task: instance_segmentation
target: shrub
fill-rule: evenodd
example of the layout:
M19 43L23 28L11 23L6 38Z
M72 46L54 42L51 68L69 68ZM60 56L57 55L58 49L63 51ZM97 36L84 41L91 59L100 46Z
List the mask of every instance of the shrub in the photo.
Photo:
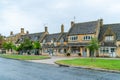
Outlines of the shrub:
M66 53L66 56L70 56L70 53Z
M78 56L81 56L81 53L78 53Z

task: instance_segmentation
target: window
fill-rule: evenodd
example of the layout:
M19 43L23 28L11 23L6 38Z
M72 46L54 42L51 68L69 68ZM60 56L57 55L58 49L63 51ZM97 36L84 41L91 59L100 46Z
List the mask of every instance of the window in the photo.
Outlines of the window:
M52 43L55 41L51 40L51 44Z
M106 36L105 39L105 41L113 41L114 39L114 37L112 36Z
M92 38L92 36L85 36L84 35L83 40L91 40Z
M103 48L100 48L100 52L103 53L109 53L109 48L105 47L101 47Z
M47 41L43 40L43 44L45 44L45 42Z
M100 53L111 53L115 52L115 48L113 47L101 47L100 49Z
M111 48L111 53L115 52L115 48Z
M70 40L73 41L74 41L78 40L78 36L70 36Z
M57 46L57 44L58 43L54 42L54 46Z
M64 43L64 39L62 39L64 38L60 39L60 43L63 44Z

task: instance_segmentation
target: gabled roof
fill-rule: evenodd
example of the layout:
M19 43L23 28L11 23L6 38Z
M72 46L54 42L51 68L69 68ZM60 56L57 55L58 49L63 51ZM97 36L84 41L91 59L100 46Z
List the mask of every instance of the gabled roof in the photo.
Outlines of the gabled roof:
M55 42L56 42L60 35L60 33L56 33L54 34L47 34L44 39L46 42L51 42L51 41L53 38Z
M20 35L20 33L18 33L11 35L7 36L7 38L14 37L18 35Z
M57 41L60 42L61 39L64 39L64 42L67 42L68 41L67 37L68 33L66 32L62 33L61 34L61 35Z
M63 37L65 43L66 41L67 43L67 34L69 33L65 32L63 33L57 33L51 34L47 34L44 39L46 42L52 42L50 41L54 39L55 42L59 42Z
M99 21L89 21L91 22L78 23L74 23L74 24L70 29L68 33L68 35L72 35L83 34L88 34L95 33L96 32L96 28L97 26Z
M39 33L35 33L24 35L24 37L27 37L33 41L39 41L42 37L44 33L45 32L41 32Z
M100 31L99 40L101 41L103 38L104 33L106 32L108 28L112 28L110 29L115 33L116 39L116 40L120 40L120 23L116 24L106 24L102 26L104 27L101 27Z
M41 33L36 33L28 34L21 36L21 38L16 42L19 43L24 42L22 41L26 38L28 38L32 41L39 41L42 37L44 33L45 32L39 32Z

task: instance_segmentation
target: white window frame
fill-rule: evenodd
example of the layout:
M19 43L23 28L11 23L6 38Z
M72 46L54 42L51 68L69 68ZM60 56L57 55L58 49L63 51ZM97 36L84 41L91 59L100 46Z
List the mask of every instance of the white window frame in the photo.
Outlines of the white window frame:
M92 38L92 36L87 36L89 35L85 36L84 35L83 40L91 40Z
M113 41L114 40L114 36L105 36L105 41Z
M70 36L70 41L77 41L78 40L78 36Z
M114 47L101 47L100 49L100 53L109 53L107 54L113 53L111 49L114 49L114 53L116 48Z

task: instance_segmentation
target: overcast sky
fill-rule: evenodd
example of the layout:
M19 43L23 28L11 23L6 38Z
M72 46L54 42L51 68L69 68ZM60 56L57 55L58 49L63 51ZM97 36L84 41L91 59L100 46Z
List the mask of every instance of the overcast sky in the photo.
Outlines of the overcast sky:
M31 33L41 32L44 31L44 27L45 25L48 26L49 33L55 33L60 32L60 28L61 24L64 24L65 28L65 31L68 31L70 27L70 22L74 20L74 15L75 17L75 22L83 22L97 20L101 18L103 18L105 24L112 23L120 23L120 0L0 0L0 34L8 36L11 30L12 31L15 33L16 33L20 32L20 28L25 28L25 32L27 30Z

